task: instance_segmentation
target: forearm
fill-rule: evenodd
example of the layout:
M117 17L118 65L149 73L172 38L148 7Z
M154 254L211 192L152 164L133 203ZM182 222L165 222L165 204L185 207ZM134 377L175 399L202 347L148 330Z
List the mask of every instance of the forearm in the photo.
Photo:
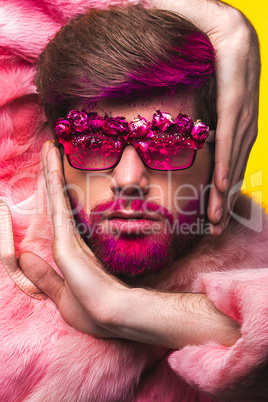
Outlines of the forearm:
M189 20L208 35L217 52L222 51L221 47L223 40L228 48L228 50L232 42L241 44L251 40L258 46L257 36L254 28L242 12L231 6L219 0L151 0L151 6L159 9L163 9L175 12ZM236 45L235 50L237 51Z
M155 344L175 349L181 348L187 345L197 345L212 341L223 345L230 346L234 344L240 336L238 325L216 309L212 303L208 300L205 294L199 293L165 293L142 289L124 289L114 298L115 302L110 305L111 309L103 316L102 325L113 332L116 337L129 339L150 344Z
M190 20L201 29L207 33L211 30L212 24L212 20L219 24L226 22L227 15L223 11L229 10L228 11L238 15L238 11L232 7L220 1L214 0L151 0L151 5L157 8L171 11L176 12L180 14L186 18Z

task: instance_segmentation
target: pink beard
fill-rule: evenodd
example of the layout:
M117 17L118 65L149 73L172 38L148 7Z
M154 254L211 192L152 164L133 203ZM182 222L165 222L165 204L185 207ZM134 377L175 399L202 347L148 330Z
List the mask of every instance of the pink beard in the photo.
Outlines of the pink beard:
M171 213L165 208L153 203L146 203L140 200L132 200L130 201L120 199L116 201L110 201L99 205L92 210L89 217L82 209L75 216L78 230L86 243L92 250L105 269L115 275L131 277L141 275L147 272L158 272L167 267L177 260L193 241L193 234L183 235L174 233L169 229L173 227L175 220ZM161 233L145 235L141 234L133 235L116 235L110 231L101 229L102 218L106 211L118 211L128 206L134 211L158 212L163 222L165 222L164 229ZM178 227L183 223L191 223L193 218L187 215L181 215L177 218ZM187 209L197 208L198 202L188 204Z

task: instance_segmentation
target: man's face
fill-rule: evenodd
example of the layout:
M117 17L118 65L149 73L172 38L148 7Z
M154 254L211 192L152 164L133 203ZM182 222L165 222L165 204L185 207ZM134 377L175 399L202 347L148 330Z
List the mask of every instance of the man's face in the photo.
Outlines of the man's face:
M190 168L178 171L161 171L153 170L145 166L135 149L132 145L127 145L118 164L115 168L102 171L86 171L75 169L70 166L65 155L63 162L66 181L69 195L77 223L77 227L85 241L92 249L106 269L115 274L134 276L149 272L156 272L170 265L179 258L188 247L206 227L204 217L206 208L207 186L209 182L211 170L211 151L206 143L202 150L198 150L194 163ZM199 117L195 115L194 100L193 96L183 94L179 96L150 97L131 101L110 100L100 101L92 111L96 111L99 115L124 116L128 122L140 115L151 121L156 110L170 113L173 119L180 113L187 114L194 120Z

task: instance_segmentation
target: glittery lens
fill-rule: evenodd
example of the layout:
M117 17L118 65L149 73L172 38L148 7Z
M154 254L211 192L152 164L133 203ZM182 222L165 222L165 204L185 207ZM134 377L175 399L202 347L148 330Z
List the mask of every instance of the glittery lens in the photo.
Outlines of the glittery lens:
M108 169L114 166L118 161L121 155L123 148L122 142L115 138L99 135L93 134L95 135L88 135L82 136L72 139L67 155L69 162L73 167L84 170L95 170Z
M184 144L178 139L167 137L159 137L152 140L149 145L145 148L144 152L141 152L141 147L137 147L137 150L145 164L149 167L153 169L162 170L174 170L185 169L191 166L194 159L195 153L195 149L188 147Z
M124 140L119 140L118 138L108 137L104 135L97 134L91 135L87 135L76 137L69 141L62 141L70 165L77 169L86 170L102 170L114 167L120 160L124 147ZM143 162L150 168L158 170L178 170L188 168L193 162L195 154L195 149L189 148L178 139L162 136L158 136L145 142L135 139L133 143Z

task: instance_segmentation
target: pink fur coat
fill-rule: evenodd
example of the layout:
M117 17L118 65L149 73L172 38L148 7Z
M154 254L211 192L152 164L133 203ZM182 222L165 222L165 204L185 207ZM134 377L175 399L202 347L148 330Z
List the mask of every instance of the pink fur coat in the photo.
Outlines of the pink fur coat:
M188 347L175 351L125 340L107 340L95 339L72 328L62 319L53 302L48 299L41 301L30 297L19 289L8 275L4 267L0 263L0 401L7 401L180 401L209 401L213 398L226 398L230 400L268 400L267 376L268 340L268 268L268 223L264 216L262 230L257 232L239 224L235 219L220 238L204 238L196 248L195 253L183 259L180 272L175 272L154 285L160 289L173 291L190 290L205 292L217 308L241 324L241 337L233 347L226 347L213 343ZM38 254L53 265L51 250L52 230L48 210L40 159L40 152L43 142L50 137L33 83L36 59L50 37L72 16L91 6L100 6L98 0L0 0L0 38L1 42L0 67L0 196L9 206L13 217L16 251L30 250ZM118 0L101 0L101 5L128 3Z

